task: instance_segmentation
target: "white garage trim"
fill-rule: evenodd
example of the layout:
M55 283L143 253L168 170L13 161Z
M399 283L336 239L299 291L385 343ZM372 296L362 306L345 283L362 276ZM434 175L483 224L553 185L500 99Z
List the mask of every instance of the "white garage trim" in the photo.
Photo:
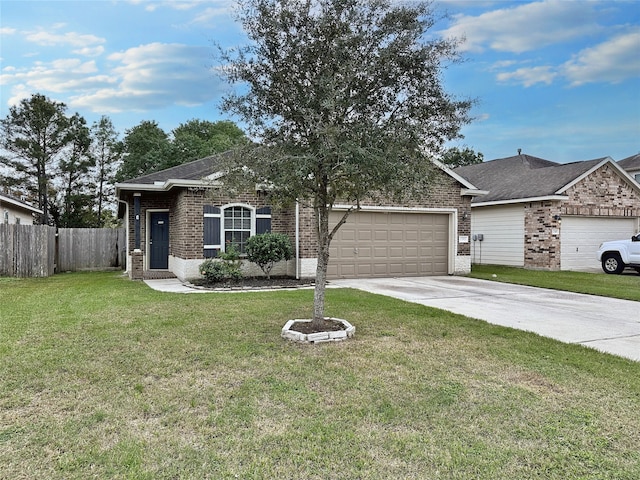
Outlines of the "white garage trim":
M638 219L631 218L592 217L563 215L561 219L561 270L586 271L600 271L601 267L595 256L601 242L630 238L637 231Z
M333 210L333 214L339 214L351 208L355 209L352 214L371 212L376 213L403 213L430 214L447 215L447 274L453 274L456 268L458 219L457 208L434 208L412 207L365 206L357 210L354 206L346 205L334 205Z

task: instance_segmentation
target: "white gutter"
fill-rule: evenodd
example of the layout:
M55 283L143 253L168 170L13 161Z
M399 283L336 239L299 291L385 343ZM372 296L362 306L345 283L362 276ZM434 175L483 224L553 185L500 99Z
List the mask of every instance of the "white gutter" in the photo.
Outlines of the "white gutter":
M472 209L476 207L493 206L511 204L515 204L532 202L545 201L562 201L569 200L569 197L564 195L549 195L547 196L522 198L503 200L492 201L472 203L471 204Z

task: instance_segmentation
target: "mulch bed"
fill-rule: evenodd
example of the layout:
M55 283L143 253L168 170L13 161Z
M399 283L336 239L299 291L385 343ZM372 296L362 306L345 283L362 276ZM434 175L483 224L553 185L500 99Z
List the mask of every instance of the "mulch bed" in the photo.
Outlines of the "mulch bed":
M291 326L290 330L291 330L305 334L317 333L322 332L335 331L346 330L345 325L341 322L325 318L321 323L320 328L314 328L311 322L296 322Z
M267 289L290 288L307 287L315 285L315 279L311 278L304 278L298 279L290 277L273 277L270 279L263 277L245 277L238 281L230 281L210 283L203 279L191 281L193 285L203 288L212 289Z

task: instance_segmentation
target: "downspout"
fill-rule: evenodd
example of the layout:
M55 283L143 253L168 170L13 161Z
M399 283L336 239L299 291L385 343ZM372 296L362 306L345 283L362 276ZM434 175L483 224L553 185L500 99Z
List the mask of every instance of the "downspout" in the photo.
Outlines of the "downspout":
M296 263L296 279L300 279L300 270L301 268L300 263L300 259L299 255L300 251L299 225L299 203L300 202L296 201L295 225L295 237L296 237L295 241Z

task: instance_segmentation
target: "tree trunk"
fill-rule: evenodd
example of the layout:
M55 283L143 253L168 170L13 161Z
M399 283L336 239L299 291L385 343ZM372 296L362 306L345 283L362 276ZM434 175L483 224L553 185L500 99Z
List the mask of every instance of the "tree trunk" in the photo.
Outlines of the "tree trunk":
M329 227L329 208L324 204L320 203L316 208L318 250L316 276L315 282L314 299L312 326L315 328L319 328L324 318L325 295L327 275L327 269L329 261L329 248L330 244Z

